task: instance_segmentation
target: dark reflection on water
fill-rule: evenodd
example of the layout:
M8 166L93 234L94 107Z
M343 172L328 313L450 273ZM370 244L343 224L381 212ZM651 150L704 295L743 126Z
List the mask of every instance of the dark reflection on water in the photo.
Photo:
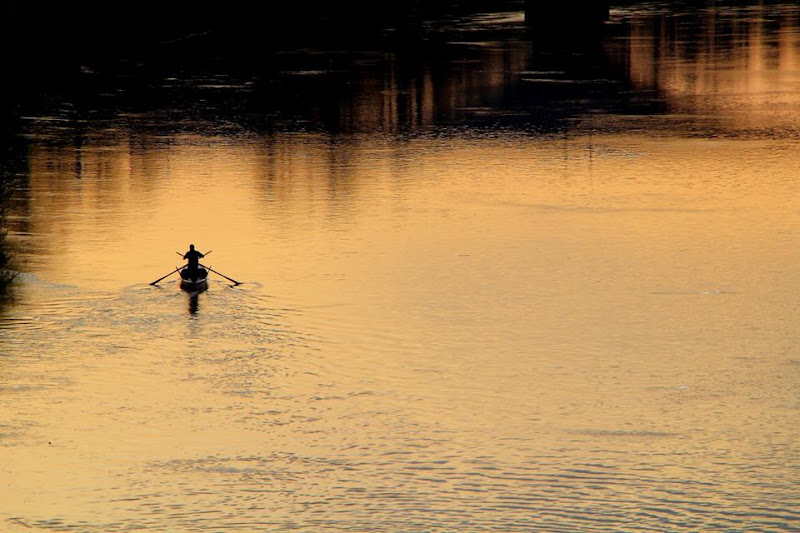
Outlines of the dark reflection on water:
M18 234L25 231L25 218L17 216L10 220L9 216L12 211L18 213L24 210L24 203L23 184L27 175L27 159L28 155L26 143L18 136L17 132L19 125L18 117L4 113L0 113L0 311L5 302L11 297L9 290L16 275L17 266L14 261L14 246L7 236L9 229Z
M683 132L751 138L763 136L796 138L800 133L800 102L797 89L800 77L800 6L791 2L759 3L714 3L703 4L704 8L673 12L636 6L616 12L616 24L604 44L608 61L626 78L633 98L658 103L665 115L690 117L677 124L671 120L647 123L647 128L662 130L679 129Z
M171 123L175 128L197 130L203 122L217 134L241 128L259 132L309 130L337 133L376 132L393 135L463 128L549 130L558 129L562 120L584 110L586 99L618 97L620 79L607 69L598 35L588 38L536 40L536 49L532 49L522 10L468 16L462 12L454 19L415 20L415 31L373 35L357 42L341 37L297 47L294 42L247 42L235 49L216 32L199 34L183 44L180 53L175 53L172 41L162 42L163 50L140 61L101 62L78 65L48 95L33 104L36 112L71 120L73 128L86 121L121 120L123 126L148 127L148 123L134 120L144 112L161 128ZM573 85L553 85L526 72L557 71Z
M190 315L196 315L199 310L199 296L196 292L189 295L189 311Z
M219 134L249 132L316 131L334 134L376 133L394 136L428 134L462 135L465 131L498 133L509 129L538 135L569 131L578 116L663 114L728 115L732 105L756 106L763 113L768 93L782 95L795 84L798 49L798 7L789 4L760 7L729 7L715 3L703 8L669 13L638 6L614 9L604 32L573 39L538 37L527 32L522 12L502 12L429 22L422 34L410 39L380 38L355 46L291 49L272 44L243 64L230 64L227 50L219 56L199 44L188 57L76 69L70 83L27 101L27 113L41 118L33 128L40 139L81 146L90 127L93 137L121 134L157 136L184 131ZM774 111L784 127L796 132L796 112ZM741 86L746 88L733 104L727 96ZM796 111L797 101L792 97L790 111Z
M270 47L230 65L202 35L183 41L181 53L141 62L87 63L66 79L20 99L2 165L12 184L8 225L28 271L11 325L3 322L0 445L8 454L0 520L54 530L319 530L393 531L790 530L797 523L796 336L793 322L797 229L792 141L798 138L798 6L707 4L707 9L662 8L650 3L614 8L604 34L574 41L530 35L518 10L435 21L405 38L378 36L356 46ZM181 293L175 281L161 290L145 284L173 267L173 238L188 226L198 247L228 246L214 267L239 279L260 280L234 289L215 284L198 298ZM696 142L695 137L753 137L753 143Z

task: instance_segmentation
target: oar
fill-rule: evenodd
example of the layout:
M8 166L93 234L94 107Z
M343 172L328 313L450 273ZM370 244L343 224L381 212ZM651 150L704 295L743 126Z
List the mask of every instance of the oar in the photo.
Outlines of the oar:
M183 267L175 267L177 268L168 274L158 279L151 283L149 284L153 286L154 286L159 282L168 277L176 272L177 272Z
M205 268L210 271L215 273L232 282L236 285L242 284L244 282L239 282L220 273L204 265L200 264L201 267Z
M203 255L205 256L210 254L213 250L210 250L204 254ZM178 252L176 251L175 253L180 256L182 257L185 255Z

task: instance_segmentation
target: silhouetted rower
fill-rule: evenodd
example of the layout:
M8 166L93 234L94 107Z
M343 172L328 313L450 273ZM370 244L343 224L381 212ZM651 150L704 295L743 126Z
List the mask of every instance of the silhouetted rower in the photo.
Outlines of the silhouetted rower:
M198 251L196 251L194 245L190 243L190 249L184 254L183 258L188 260L188 273L192 280L196 280L197 278L199 263L199 259L204 257L204 255Z

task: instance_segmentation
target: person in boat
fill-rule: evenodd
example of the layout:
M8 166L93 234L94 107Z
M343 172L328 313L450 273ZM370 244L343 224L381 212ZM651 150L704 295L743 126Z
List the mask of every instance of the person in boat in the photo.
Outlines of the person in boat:
M188 273L192 280L196 280L198 276L199 264L199 259L204 257L204 255L195 249L194 244L190 244L189 250L184 254L183 259L188 260Z

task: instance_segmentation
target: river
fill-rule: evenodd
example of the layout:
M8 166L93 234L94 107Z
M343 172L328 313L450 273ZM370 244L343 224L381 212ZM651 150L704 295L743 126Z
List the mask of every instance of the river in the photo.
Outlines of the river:
M480 13L447 21L413 46L369 49L275 49L262 69L176 67L140 78L104 75L87 66L77 88L49 92L20 113L6 165L11 171L7 245L20 272L0 311L0 530L26 531L797 531L800 526L800 340L796 323L800 280L800 10L795 3L712 3L702 9L643 4L613 8L603 35L583 42L542 42L525 33L522 12ZM179 290L175 276L150 284L180 264L190 242L209 255L202 261L240 284L215 276L206 292L193 296Z

